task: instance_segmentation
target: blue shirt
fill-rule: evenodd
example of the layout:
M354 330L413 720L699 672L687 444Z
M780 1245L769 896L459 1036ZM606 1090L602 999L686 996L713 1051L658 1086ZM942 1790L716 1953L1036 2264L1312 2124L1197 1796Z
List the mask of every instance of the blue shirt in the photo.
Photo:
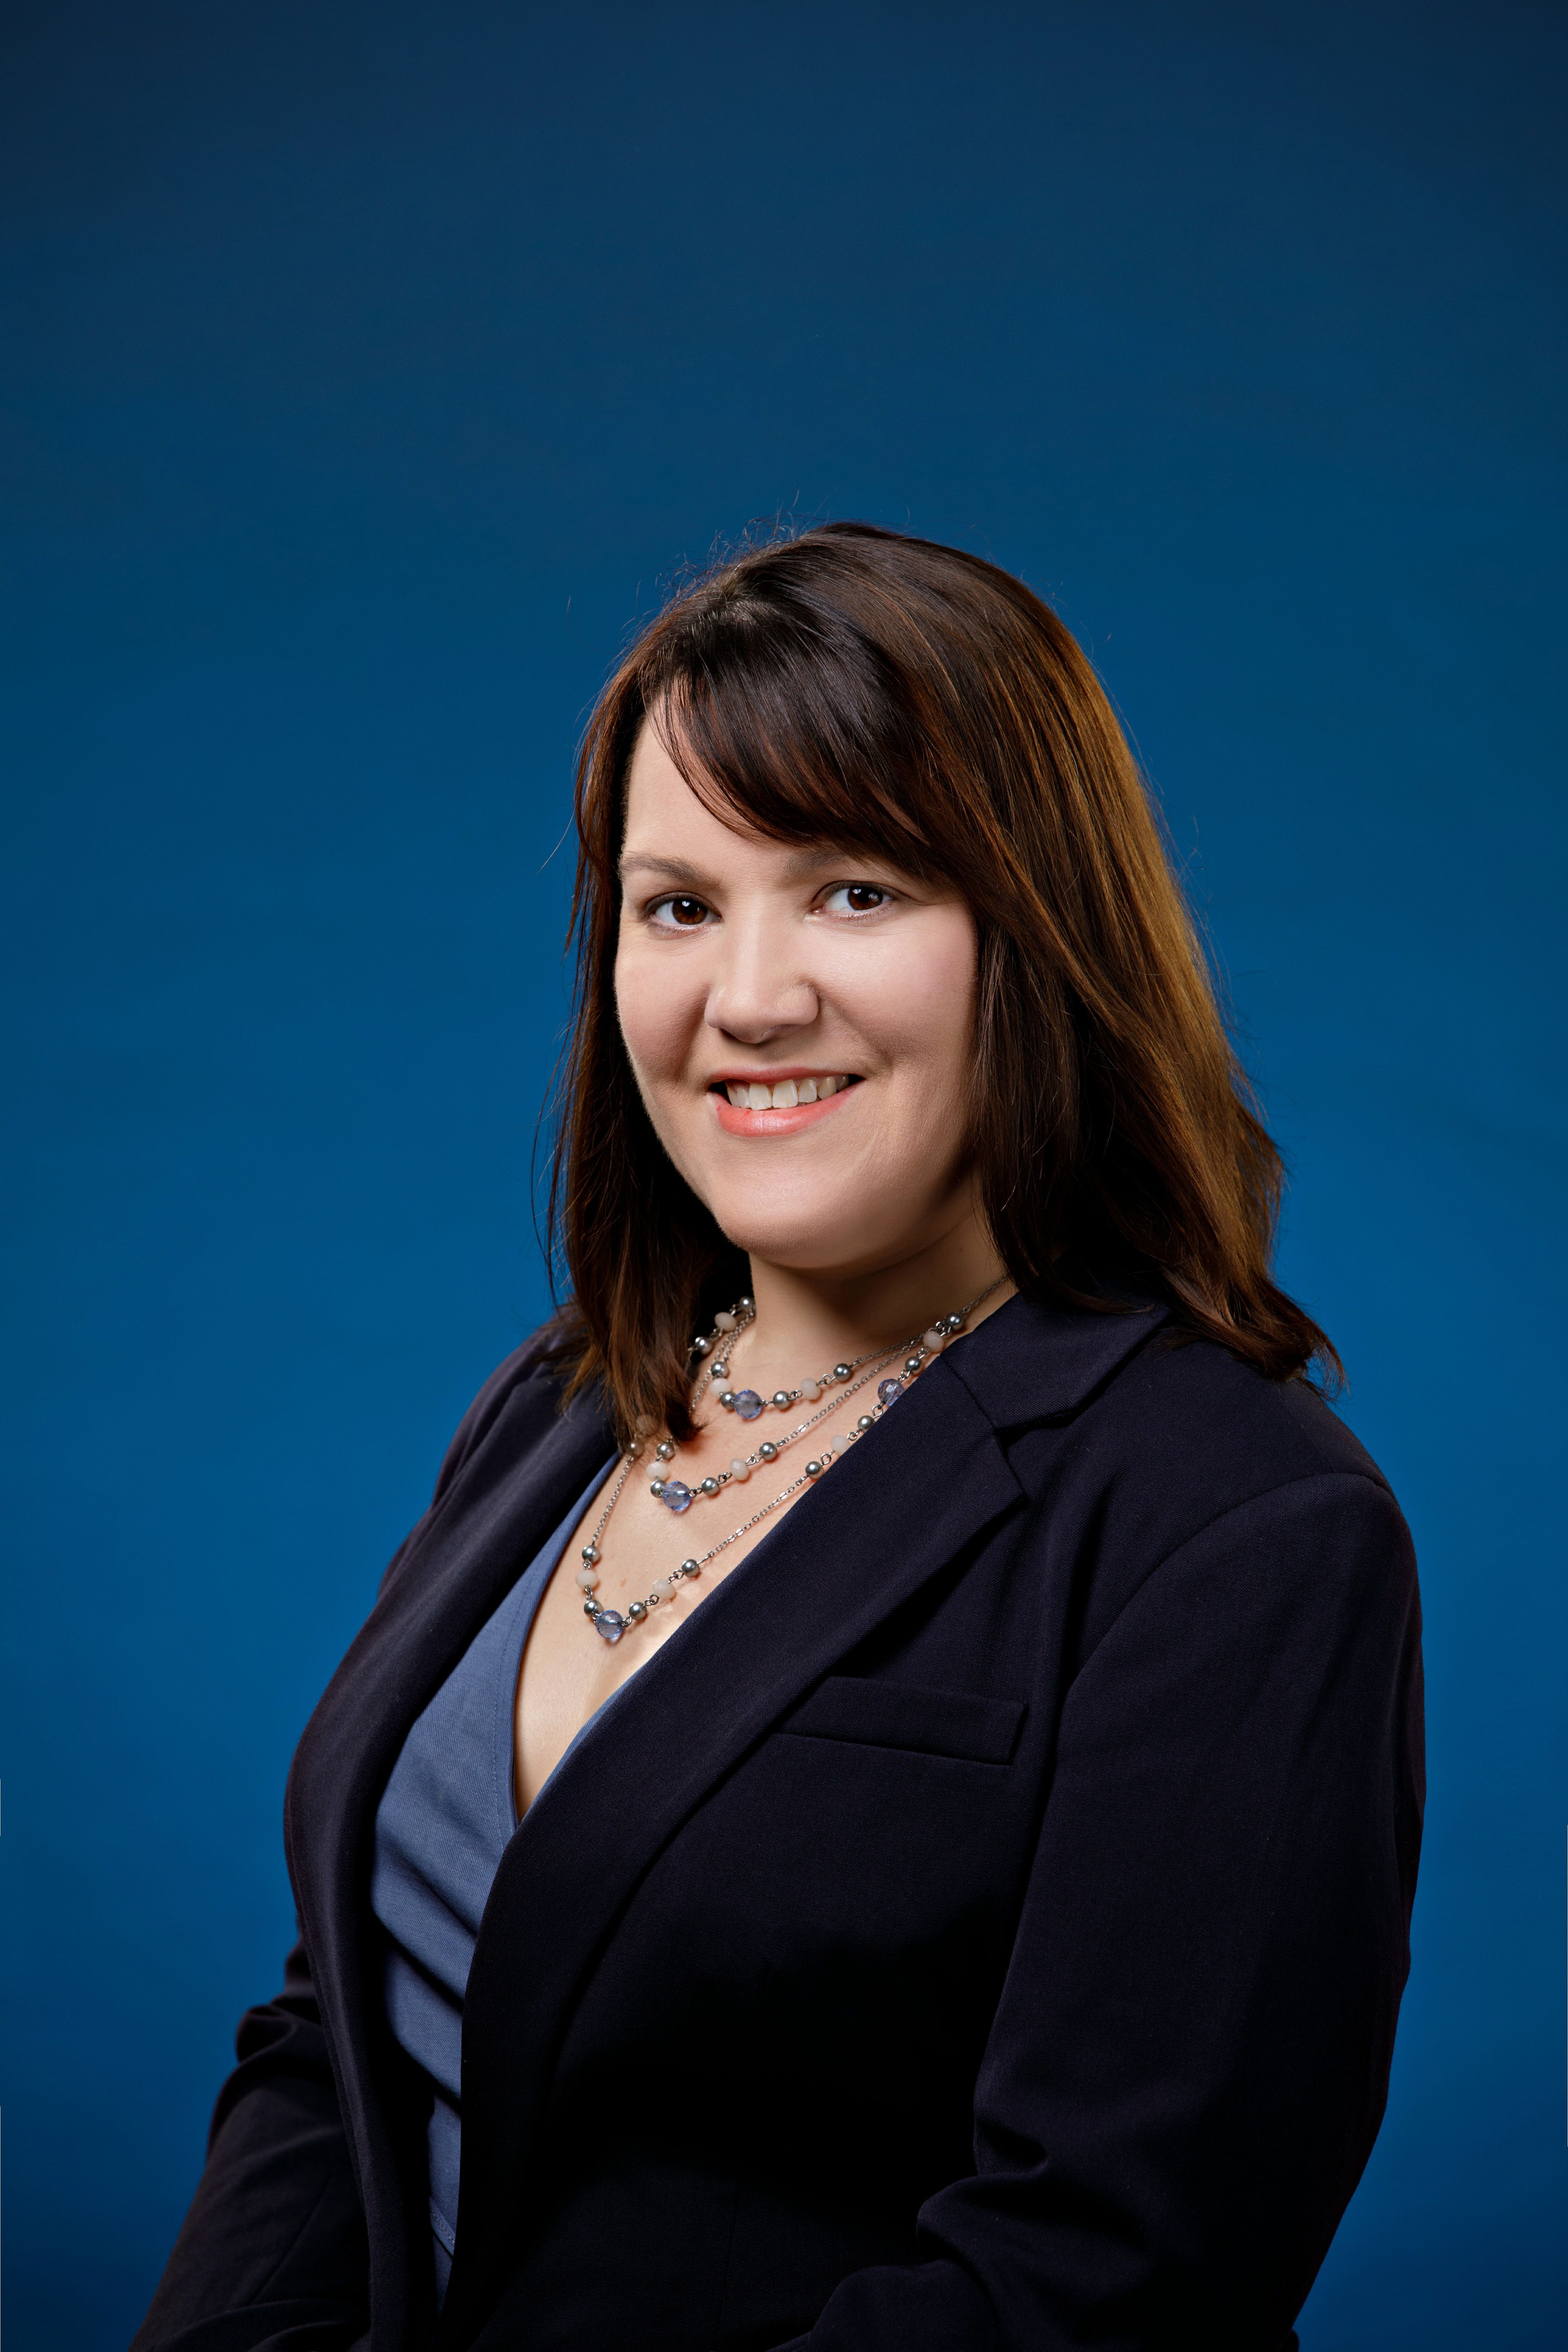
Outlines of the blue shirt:
M575 1526L615 1464L605 1464L479 1633L408 1733L377 1809L371 1895L373 1908L391 1938L384 1973L384 2003L395 2037L429 2078L434 2098L428 2127L430 2203L438 2302L444 2299L454 2249L460 2157L460 2097L463 2005L479 1927L505 1848L519 1826L514 1781L514 1701L523 1650L539 1604Z

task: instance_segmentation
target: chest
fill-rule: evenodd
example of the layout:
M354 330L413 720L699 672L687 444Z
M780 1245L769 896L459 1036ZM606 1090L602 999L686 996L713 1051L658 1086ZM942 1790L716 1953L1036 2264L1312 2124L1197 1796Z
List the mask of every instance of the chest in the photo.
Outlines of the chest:
M814 1476L805 1467L820 1457L799 1444L779 1459L749 1465L736 1453L738 1434L754 1454L759 1440L732 1421L719 1420L667 1462L649 1452L624 1470L618 1464L579 1516L532 1622L518 1678L515 1700L515 1766L517 1810L524 1812L584 1726L669 1642L679 1637L699 1610L814 1488L832 1481L831 1463ZM597 1605L626 1626L614 1642L605 1640L585 1611L585 1572ZM702 1481L731 1473L716 1494L704 1494ZM598 1557L585 1569L583 1555L591 1545Z

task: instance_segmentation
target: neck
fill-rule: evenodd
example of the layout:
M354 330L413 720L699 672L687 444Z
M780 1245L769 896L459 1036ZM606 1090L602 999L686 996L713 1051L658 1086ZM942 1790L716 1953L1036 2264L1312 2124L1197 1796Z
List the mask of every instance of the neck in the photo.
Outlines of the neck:
M894 1262L851 1273L801 1271L752 1256L751 1286L757 1311L755 1328L747 1335L742 1360L745 1382L767 1390L820 1373L840 1360L852 1361L880 1348L898 1346L927 1329L938 1317L963 1309L993 1283L999 1286L970 1311L964 1328L970 1331L1014 1294L996 1251L977 1217L970 1216L937 1239Z

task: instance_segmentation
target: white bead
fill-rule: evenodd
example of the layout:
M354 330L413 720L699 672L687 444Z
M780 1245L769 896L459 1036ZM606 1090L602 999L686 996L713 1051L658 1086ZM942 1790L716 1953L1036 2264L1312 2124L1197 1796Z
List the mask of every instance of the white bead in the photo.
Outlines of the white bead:
M922 1335L923 1345L930 1353L934 1354L940 1351L946 1344L946 1333L932 1327Z
M575 1580L579 1587L585 1591L590 1591L596 1588L600 1580L597 1570L592 1566L584 1565L575 1572Z
M655 1582L648 1596L649 1601L661 1602L670 1597L675 1588L671 1580L668 1579Z
M715 1316L715 1325L718 1329L727 1332L736 1328L738 1318L731 1310L721 1310Z
M743 1460L738 1457L731 1461L730 1467L731 1478L738 1483L744 1483L751 1475L751 1466Z
M801 1396L808 1401L816 1402L820 1399L822 1392L821 1382L814 1379L804 1381L801 1388Z

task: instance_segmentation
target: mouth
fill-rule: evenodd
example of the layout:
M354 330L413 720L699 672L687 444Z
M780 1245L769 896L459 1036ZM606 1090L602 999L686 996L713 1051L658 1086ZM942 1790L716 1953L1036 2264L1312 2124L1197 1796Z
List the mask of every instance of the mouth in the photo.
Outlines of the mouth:
M711 1080L707 1090L721 1128L731 1135L772 1136L794 1133L830 1114L845 1097L862 1083L859 1074L798 1070L780 1076L725 1076Z

